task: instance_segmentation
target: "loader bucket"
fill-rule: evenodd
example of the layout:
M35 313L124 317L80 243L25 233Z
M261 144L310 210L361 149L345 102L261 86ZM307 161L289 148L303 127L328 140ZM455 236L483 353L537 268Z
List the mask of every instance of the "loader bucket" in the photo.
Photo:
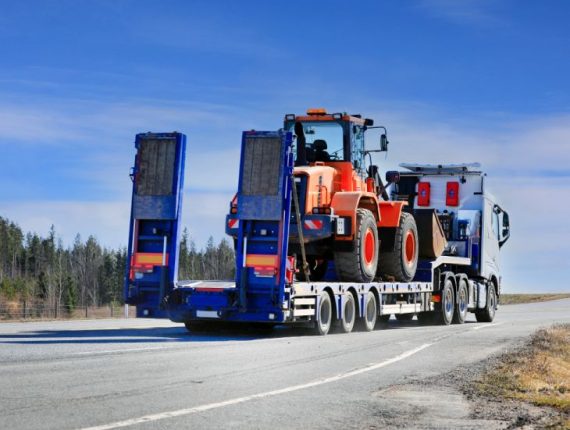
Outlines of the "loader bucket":
M418 228L419 244L419 258L436 258L442 255L447 243L442 226L434 209L416 209L414 212L414 217Z

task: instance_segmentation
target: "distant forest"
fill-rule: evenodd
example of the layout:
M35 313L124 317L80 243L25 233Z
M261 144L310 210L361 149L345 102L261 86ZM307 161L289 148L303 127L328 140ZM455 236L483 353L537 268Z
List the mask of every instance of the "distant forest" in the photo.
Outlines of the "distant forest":
M91 235L84 242L78 233L72 245L65 247L52 226L46 237L42 237L35 233L24 233L17 224L0 216L0 307L8 302L18 302L19 306L41 313L42 309L49 309L55 317L71 314L74 309L92 306L117 305L123 303L123 290L127 253L126 248L112 249L104 247ZM234 275L234 250L225 238L217 246L211 237L205 248L198 250L185 228L182 236L179 259L179 279L231 279Z

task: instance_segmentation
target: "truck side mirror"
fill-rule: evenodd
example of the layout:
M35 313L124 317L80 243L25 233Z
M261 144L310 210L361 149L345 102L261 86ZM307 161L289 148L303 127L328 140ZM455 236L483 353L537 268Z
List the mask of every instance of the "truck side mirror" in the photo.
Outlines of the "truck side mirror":
M380 152L387 152L388 150L388 146L389 142L387 138L387 135L383 133L380 137Z
M386 182L389 184L394 183L398 183L400 180L400 173L397 171L387 171L386 174Z

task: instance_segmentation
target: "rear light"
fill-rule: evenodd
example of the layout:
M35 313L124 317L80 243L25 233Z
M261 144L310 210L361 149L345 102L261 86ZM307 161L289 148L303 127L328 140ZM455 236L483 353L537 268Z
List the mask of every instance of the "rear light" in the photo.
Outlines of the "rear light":
M329 207L315 207L312 209L312 213L315 214L325 214L329 215L332 213L332 209Z
M437 295L435 294L433 295L432 296L431 301L435 303L440 303L441 301L441 295L437 294Z
M417 202L418 206L429 206L430 204L430 188L431 186L429 182L419 182L418 185L418 191Z
M295 257L291 256L288 256L287 259L286 264L285 277L286 283L290 285L292 284L294 280L294 276L296 269L296 264Z
M446 195L446 205L449 206L459 206L459 182L447 182Z

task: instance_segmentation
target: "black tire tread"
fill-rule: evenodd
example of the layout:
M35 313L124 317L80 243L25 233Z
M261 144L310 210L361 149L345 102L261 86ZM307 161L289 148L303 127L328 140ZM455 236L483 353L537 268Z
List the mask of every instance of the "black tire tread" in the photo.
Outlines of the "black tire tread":
M396 230L394 250L389 252L383 252L379 253L378 264L378 272L383 278L390 277L394 277L396 281L407 282L411 281L416 274L418 250L416 250L416 268L414 268L412 277L404 271L402 259L402 246L403 226L408 223L411 223L416 235L416 247L419 246L417 239L418 239L417 227L413 215L406 212L401 212L400 225Z
M361 257L360 253L361 249L357 244L360 242L360 236L361 232L360 225L365 222L366 219L370 219L374 226L376 224L376 220L371 211L367 209L359 208L357 211L357 224L355 241L355 245L352 251L348 252L342 252L338 251L334 253L334 261L338 277L340 281L353 282L372 282L375 276L368 277L363 272L360 265ZM376 254L378 256L378 249Z
M466 291L466 298L469 302L469 290L466 283L465 279L459 279L455 297L455 309L452 324L462 324L465 322L467 314L464 318L461 318L458 301L459 297L460 289L464 288Z

